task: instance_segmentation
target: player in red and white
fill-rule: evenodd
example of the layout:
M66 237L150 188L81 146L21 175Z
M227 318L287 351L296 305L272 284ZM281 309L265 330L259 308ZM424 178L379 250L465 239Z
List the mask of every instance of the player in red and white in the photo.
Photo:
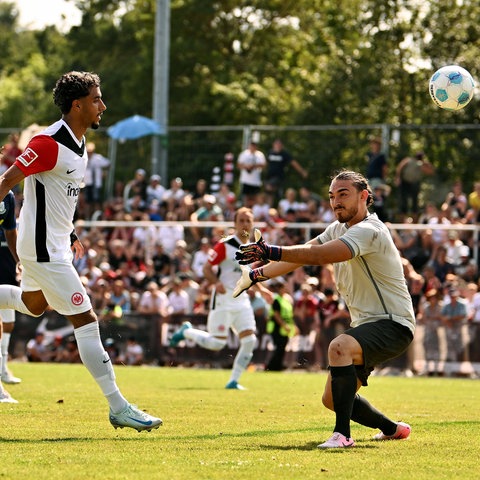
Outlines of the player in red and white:
M210 350L219 351L226 346L230 328L239 337L240 347L235 358L230 379L226 386L227 389L236 389L241 390L246 389L238 383L239 378L251 361L256 343L256 324L253 309L246 291L234 299L233 292L237 281L241 275L241 269L235 258L235 253L239 246L249 241L253 226L253 212L248 208L242 207L236 211L234 218L234 225L235 233L219 241L209 253L209 258L203 269L204 276L213 286L207 323L207 332L193 328L191 322L185 322L171 337L170 346L177 346L182 340L187 339L193 340L197 345Z
M24 151L7 171L0 176L0 202L13 187L24 180L24 201L19 220L17 252L23 268L21 286L0 285L0 309L11 309L37 317L43 314L48 305L69 320L74 327L74 332L82 361L100 387L110 406L110 422L116 428L130 427L140 431L156 428L163 423L160 419L147 414L130 404L119 391L110 359L101 342L97 318L85 289L72 262L74 254L76 258L83 256L84 248L74 232L73 218L87 163L87 155L84 136L88 128L97 129L106 107L102 99L99 76L88 72L70 72L61 76L56 83L53 93L54 102L61 110L62 118L31 139Z

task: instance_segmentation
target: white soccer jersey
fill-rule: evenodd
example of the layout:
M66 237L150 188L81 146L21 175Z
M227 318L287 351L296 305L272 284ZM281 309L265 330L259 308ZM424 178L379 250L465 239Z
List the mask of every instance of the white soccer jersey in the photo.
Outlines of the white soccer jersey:
M220 294L213 292L211 304L211 308L216 308L219 302L223 305L229 305L242 308L246 306L250 307L250 301L246 292L241 293L237 298L233 298L233 291L237 282L241 275L241 267L235 259L235 254L242 242L235 236L229 236L219 241L210 252L208 261L212 266L218 265L218 278L224 286L226 290L226 294Z
M316 238L322 244L335 239L341 239L350 249L354 258L350 260L333 264L337 289L347 304L352 319L351 323L352 327L383 318L389 318L409 328L413 333L415 329L415 319L410 294L407 287L400 255L385 224L379 220L376 214L371 214L361 222L349 228L346 224L336 221L328 226L326 230Z
M85 138L80 143L64 120L59 120L31 139L25 150L16 160L15 165L25 174L24 193L25 200L20 215L17 246L19 257L32 261L43 262L73 260L70 245L70 233L74 230L73 219L80 190L80 185L83 180L88 159L85 147Z

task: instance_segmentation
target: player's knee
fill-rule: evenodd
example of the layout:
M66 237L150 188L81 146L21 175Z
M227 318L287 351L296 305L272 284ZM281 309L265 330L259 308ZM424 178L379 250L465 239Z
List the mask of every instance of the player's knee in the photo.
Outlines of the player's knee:
M256 342L257 339L255 334L251 334L244 337L240 338L240 343L242 347L253 352Z
M218 351L222 349L226 346L227 342L227 338L212 337L210 341L210 345L209 349L214 351Z
M328 352L328 358L330 364L336 364L337 361L346 357L351 357L351 352L349 346L348 340L348 336L344 335L340 335L332 340L329 345Z

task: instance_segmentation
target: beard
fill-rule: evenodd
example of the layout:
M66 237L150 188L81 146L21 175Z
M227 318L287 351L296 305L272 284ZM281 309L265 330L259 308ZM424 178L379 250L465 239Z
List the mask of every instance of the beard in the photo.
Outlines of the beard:
M349 209L347 209L343 208L334 210L334 213L337 219L340 223L346 223L350 221L358 212L358 208L353 207Z
M94 122L92 123L90 128L93 130L94 130L98 129L100 125L99 124L98 122Z

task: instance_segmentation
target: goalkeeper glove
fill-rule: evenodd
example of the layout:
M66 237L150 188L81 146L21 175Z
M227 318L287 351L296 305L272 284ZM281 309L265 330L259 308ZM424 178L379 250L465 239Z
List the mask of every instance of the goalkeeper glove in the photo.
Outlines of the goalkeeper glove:
M255 229L254 233L256 242L239 246L239 250L235 254L235 258L241 265L245 265L253 263L257 261L268 261L266 260L281 261L282 247L278 246L274 246L266 244L259 230Z
M253 285L259 282L268 280L268 277L263 275L263 268L251 269L250 267L242 265L241 268L242 273L241 276L237 282L233 292L233 298L237 297L243 292L250 288Z

